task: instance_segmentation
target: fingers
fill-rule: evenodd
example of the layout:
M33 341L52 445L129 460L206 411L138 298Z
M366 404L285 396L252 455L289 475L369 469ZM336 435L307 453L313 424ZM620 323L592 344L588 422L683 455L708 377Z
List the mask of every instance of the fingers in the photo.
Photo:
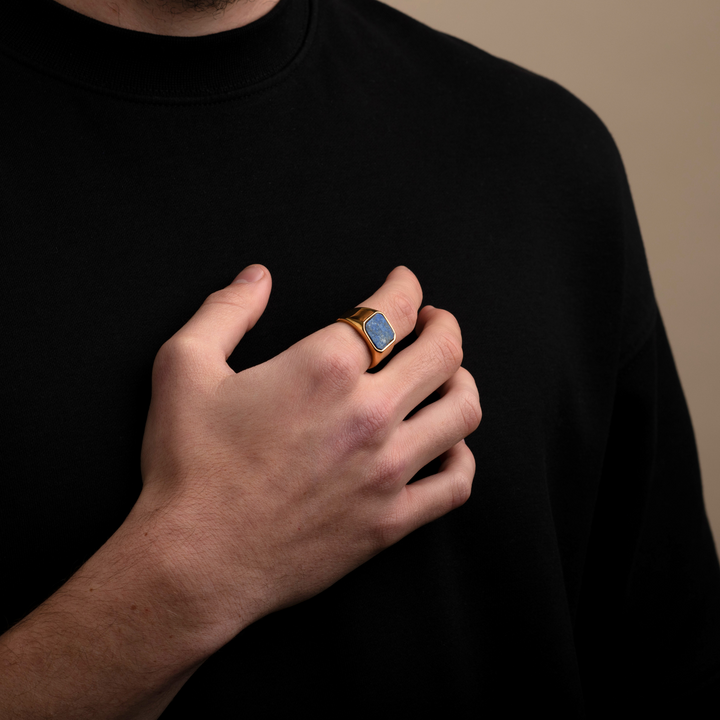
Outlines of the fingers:
M418 310L422 302L422 289L415 275L407 267L401 266L393 270L379 289L356 307L368 307L382 312L395 330L397 342L407 336L415 326ZM328 347L339 343L351 353L358 374L365 372L370 365L371 359L370 351L365 342L357 331L345 323L336 323L320 331L318 340Z
M473 377L466 369L461 368L439 389L440 399L424 407L409 419L401 423L393 443L392 451L407 461L402 464L406 469L407 481L423 467L443 453L447 449L475 431L481 422L482 414L477 388Z
M407 416L409 412L456 373L461 365L463 357L461 331L456 319L451 313L427 305L420 312L417 323L418 339L411 345L393 358L377 377L378 386L397 409L397 415L401 419Z
M392 544L419 527L457 508L469 498L475 471L475 459L463 438L475 430L481 419L481 411L475 382L469 372L461 367L454 376L442 386L440 400L422 409L412 418L402 423L380 466L383 470L382 479L395 487L397 493L381 524L381 536L386 546ZM408 481L424 466L439 455L443 458L439 473L407 485Z
M476 468L474 456L464 441L460 441L444 454L444 459L438 473L405 486L396 500L397 504L389 517L393 518L393 522L386 530L386 540L388 544L396 542L409 533L459 507L469 499Z
M195 349L209 359L220 361L226 361L246 332L254 326L266 308L272 285L270 272L263 265L250 265L241 272L232 284L210 295L191 319L169 340L170 345L188 343L198 347Z

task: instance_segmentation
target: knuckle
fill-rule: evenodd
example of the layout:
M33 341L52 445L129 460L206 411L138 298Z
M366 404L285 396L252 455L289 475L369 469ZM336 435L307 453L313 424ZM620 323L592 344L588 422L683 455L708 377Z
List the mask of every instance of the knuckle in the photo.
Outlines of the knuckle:
M465 504L471 496L473 477L467 474L458 472L453 477L451 483L451 511Z
M311 369L315 380L315 384L321 386L327 386L338 389L345 390L353 386L355 382L356 370L356 363L350 351L341 344L330 349L318 349L310 353L313 355Z
M434 308L435 320L441 322L446 325L451 326L459 333L460 331L460 327L458 322L454 314L447 310L442 308Z
M246 292L244 292L245 285L232 285L211 293L205 300L205 305L227 305L237 309L244 309L248 307L248 297Z
M392 491L399 485L404 482L405 476L408 466L408 462L398 452L387 454L378 462L368 476L368 482L371 489L376 492Z
M407 286L409 287L411 292L418 299L418 305L421 303L423 294L421 285L416 275L405 265L400 265L395 268L393 275Z
M449 330L444 329L436 331L432 339L434 356L442 369L448 376L453 374L460 368L463 358L463 352L461 339Z
M458 409L463 425L463 430L468 434L474 432L479 426L482 419L482 411L479 400L474 392L467 390L461 394L458 400Z
M164 343L156 355L153 367L153 382L162 383L173 377L183 373L184 369L197 365L202 353L201 343L196 338L181 334L177 334Z
M414 326L417 320L417 313L418 309L410 296L403 291L398 291L393 295L392 308L394 317L401 325Z
M382 403L365 402L354 409L346 426L345 434L351 447L355 448L364 447L377 447L383 444L389 432L391 415L386 405Z

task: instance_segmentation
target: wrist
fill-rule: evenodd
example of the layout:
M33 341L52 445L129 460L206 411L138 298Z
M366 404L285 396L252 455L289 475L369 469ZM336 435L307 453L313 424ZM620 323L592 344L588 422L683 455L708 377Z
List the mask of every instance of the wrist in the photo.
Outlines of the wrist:
M119 541L135 548L134 554L142 558L137 569L138 580L147 590L147 596L156 608L163 625L174 634L181 650L184 641L188 645L187 656L196 655L196 660L203 661L232 639L243 629L263 615L260 600L254 598L246 578L230 570L230 563L222 559L227 550L200 512L194 513L187 504L159 502L152 492L143 491L134 508L117 534Z
M157 717L186 680L214 652L229 640L228 623L219 623L222 614L213 609L213 597L202 597L195 582L190 582L176 554L167 550L172 547L159 532L158 513L149 512L142 502L135 507L121 527L57 592L0 638L0 707L13 710L13 717ZM85 712L80 712L79 697Z

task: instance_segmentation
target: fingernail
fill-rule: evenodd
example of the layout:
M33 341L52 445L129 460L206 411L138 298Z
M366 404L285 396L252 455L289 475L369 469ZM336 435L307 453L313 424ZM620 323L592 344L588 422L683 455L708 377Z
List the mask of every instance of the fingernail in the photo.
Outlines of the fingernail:
M265 275L264 269L258 265L250 265L243 270L235 279L232 284L254 283L258 281Z

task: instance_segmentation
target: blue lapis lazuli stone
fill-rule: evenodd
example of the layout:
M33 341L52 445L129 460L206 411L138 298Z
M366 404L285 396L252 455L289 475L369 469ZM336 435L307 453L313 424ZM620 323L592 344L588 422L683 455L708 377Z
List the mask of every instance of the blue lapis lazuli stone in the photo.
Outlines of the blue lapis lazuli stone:
M380 352L384 351L395 339L395 333L383 314L378 312L365 322L365 329L367 334L375 348Z

